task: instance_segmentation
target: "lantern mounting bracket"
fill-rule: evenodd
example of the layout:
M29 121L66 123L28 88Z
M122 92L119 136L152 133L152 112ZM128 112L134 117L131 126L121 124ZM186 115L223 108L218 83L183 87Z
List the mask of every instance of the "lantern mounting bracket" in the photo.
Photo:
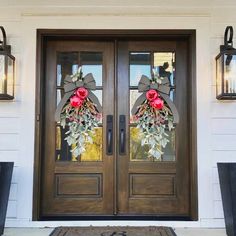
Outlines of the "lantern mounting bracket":
M220 52L227 52L229 50L236 50L234 47L233 49L233 32L234 34L233 27L231 26L227 26L225 30L224 37L224 45L220 45Z
M233 33L234 35L233 27L231 26L227 26L225 30L224 37L224 45L220 45L220 52L222 53L226 53L227 55L226 61L226 65L229 65L232 59L232 52L236 53L236 49L233 46ZM227 54L228 53L230 54Z
M2 33L2 40L0 40L0 51L5 52L7 54L11 54L11 46L9 45L7 45L6 40L6 34L5 30L3 26L0 26L0 29Z

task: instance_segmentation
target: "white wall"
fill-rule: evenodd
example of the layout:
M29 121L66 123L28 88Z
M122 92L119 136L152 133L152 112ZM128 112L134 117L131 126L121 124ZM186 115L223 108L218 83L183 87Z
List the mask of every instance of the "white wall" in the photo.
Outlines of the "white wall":
M17 61L16 72L16 99L12 102L0 102L0 161L14 161L15 165L7 216L7 226L36 226L75 225L119 225L170 225L176 227L223 227L224 223L218 176L216 165L217 161L236 161L236 102L220 102L215 99L215 69L214 58L219 51L219 46L223 41L224 28L228 25L232 25L236 28L236 2L229 0L196 0L166 1L148 0L144 1L140 0L120 1L111 0L95 1L70 1L70 7L66 0L55 1L51 0L32 1L28 0L0 0L0 25L4 26L8 37L8 41L12 46L12 52ZM197 33L197 99L198 143L199 221L195 222L127 222L123 221L101 222L32 222L33 163L34 159L34 131L35 87L36 41L36 32L38 28L64 29L68 28L75 29L196 29Z

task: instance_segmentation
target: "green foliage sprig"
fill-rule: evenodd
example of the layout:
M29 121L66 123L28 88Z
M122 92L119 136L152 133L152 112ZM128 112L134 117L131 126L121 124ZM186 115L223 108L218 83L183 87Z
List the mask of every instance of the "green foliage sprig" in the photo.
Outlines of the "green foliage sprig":
M163 105L162 109L156 109L150 105L147 99L139 108L138 113L134 116L134 120L137 124L137 128L139 128L142 139L141 144L142 146L147 145L150 147L148 154L159 160L163 154L162 147L165 148L168 142L169 142L168 137L167 130L172 130L174 126L173 125L173 117L171 112L169 108L165 105Z
M73 147L71 150L72 154L76 157L80 156L85 151L85 147L86 143L93 143L92 135L94 134L94 128L98 126L100 119L100 114L96 110L96 105L86 98L83 103L81 107L72 107L69 101L63 109L61 115L61 123L60 123L63 128L68 127L68 131L66 133L66 137L65 139L70 147L73 143Z

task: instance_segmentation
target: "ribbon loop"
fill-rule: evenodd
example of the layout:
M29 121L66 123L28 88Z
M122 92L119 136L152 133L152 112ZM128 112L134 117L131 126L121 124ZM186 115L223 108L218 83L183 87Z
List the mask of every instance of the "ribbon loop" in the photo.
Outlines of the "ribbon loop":
M165 76L162 80L162 84L165 85L165 84L169 85L169 79L166 77Z
M92 74L93 73L91 73L87 74L84 78L83 83L84 81L84 87L90 90L96 90L96 83Z
M57 107L55 114L55 121L59 123L60 119L61 112L68 100L73 94L76 89L80 87L84 87L89 90L96 90L96 83L92 73L88 73L90 74L85 75L82 80L80 79L76 80L78 81L73 82L73 77L69 75L66 76L64 80L64 88L65 94L60 102ZM97 97L90 91L88 97L96 106L97 111L100 113L102 112L102 107Z
M139 92L143 92L149 90L151 81L150 80L147 76L143 75L142 75L138 85L138 88Z
M71 83L72 79L73 78L69 75L66 75L65 80L64 78L64 83Z
M159 88L157 90L160 92L158 93L163 93L167 95L169 95L170 91L170 87L165 85L161 85L163 86L159 86Z
M74 91L76 88L76 84L74 83L68 83L64 85L64 91L67 92Z

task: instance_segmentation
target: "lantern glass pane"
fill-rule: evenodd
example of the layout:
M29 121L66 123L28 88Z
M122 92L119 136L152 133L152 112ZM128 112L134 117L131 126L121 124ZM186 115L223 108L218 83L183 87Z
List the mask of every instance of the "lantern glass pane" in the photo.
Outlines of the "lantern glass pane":
M7 59L7 94L11 96L14 96L14 62L13 58L12 58L8 56Z
M6 56L4 55L0 55L0 94L6 94L7 90L6 92L7 89L6 84L7 86L6 81Z
M223 55L221 55L221 56L217 58L216 63L216 92L217 96L221 94L222 94L222 75Z
M227 93L233 94L236 93L236 55L225 54L224 57L224 92Z

